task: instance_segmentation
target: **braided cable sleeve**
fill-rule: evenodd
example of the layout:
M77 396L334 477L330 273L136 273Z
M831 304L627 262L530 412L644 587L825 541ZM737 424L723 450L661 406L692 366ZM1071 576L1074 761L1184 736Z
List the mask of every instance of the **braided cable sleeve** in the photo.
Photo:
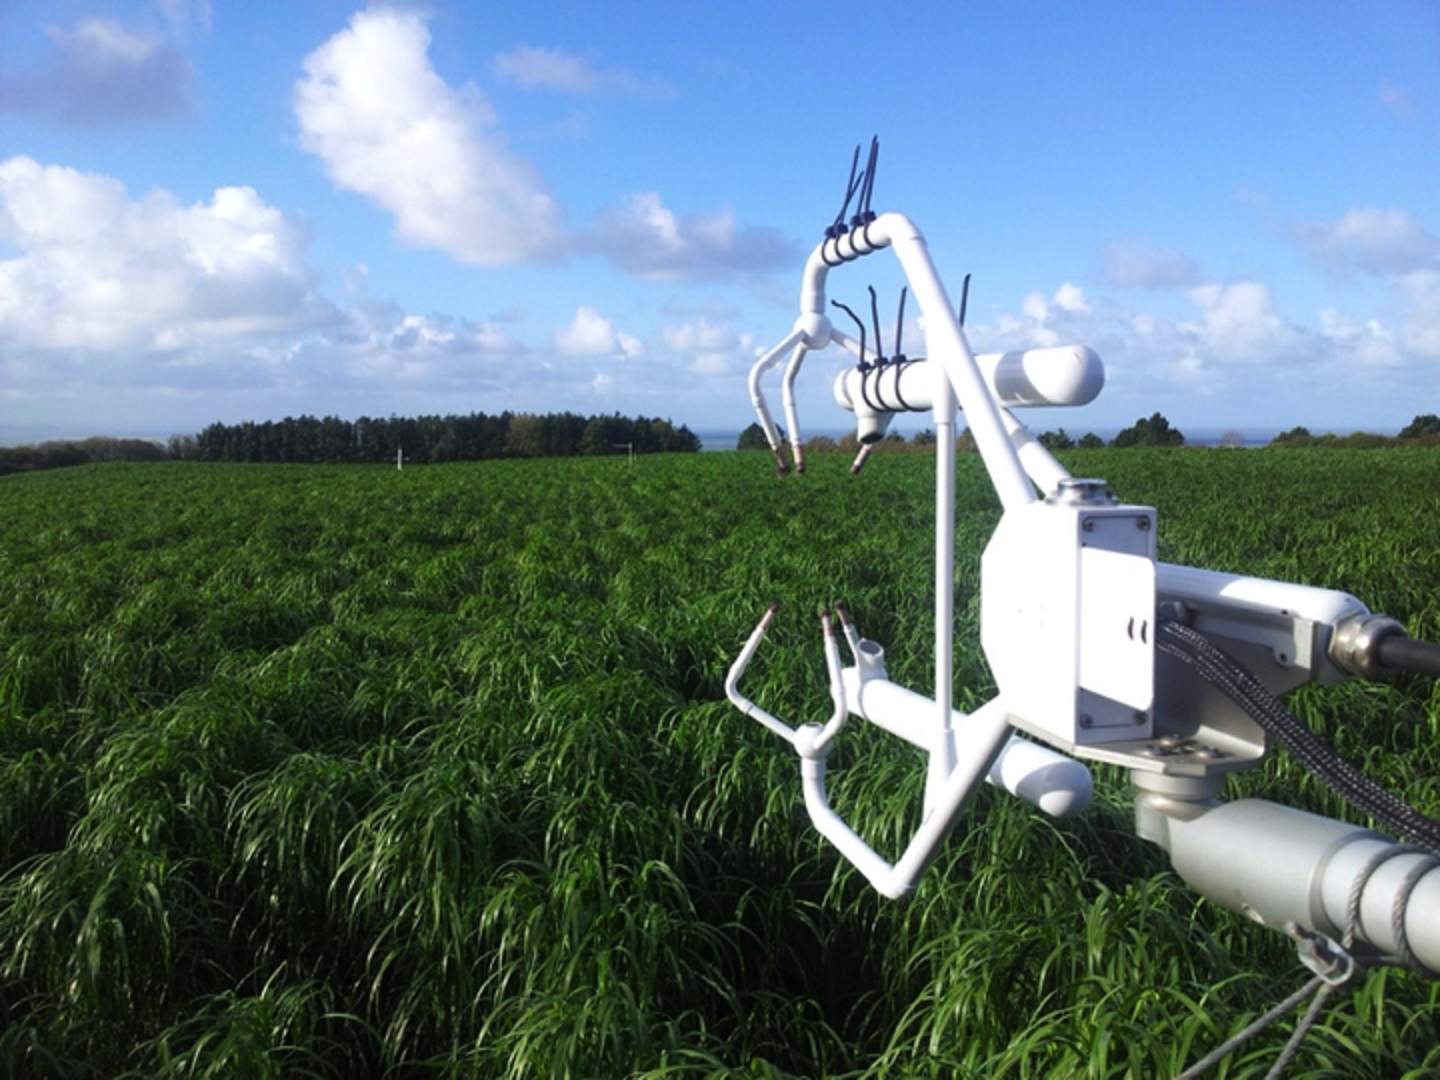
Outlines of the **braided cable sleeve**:
M1191 665L1201 676L1227 696L1309 770L1340 795L1379 822L1431 852L1440 853L1440 820L1425 816L1338 755L1331 746L1295 716L1239 662L1209 641L1203 634L1172 620L1161 621L1155 647L1164 653Z

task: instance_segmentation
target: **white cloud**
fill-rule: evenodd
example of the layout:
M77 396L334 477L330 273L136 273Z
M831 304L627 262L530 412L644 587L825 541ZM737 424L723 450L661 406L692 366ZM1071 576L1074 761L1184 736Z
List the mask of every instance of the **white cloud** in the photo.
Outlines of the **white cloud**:
M1440 270L1422 270L1405 275L1399 279L1398 286L1412 304L1406 315L1403 334L1404 345L1409 350L1427 359L1440 359Z
M1090 309L1081 287L1067 281L1057 289L1054 298L1056 304L1064 311L1075 313L1088 312Z
M1291 361L1304 352L1304 331L1280 316L1275 307L1273 295L1268 286L1256 281L1241 281L1228 284L1207 284L1190 289L1189 296L1201 311L1201 321L1194 331L1194 336L1216 363L1276 364Z
M1106 248L1102 255L1102 268L1109 282L1117 286L1155 289L1190 286L1200 283L1199 269L1187 256L1176 250L1132 241L1113 244Z
M345 332L331 341L335 370L353 383L369 381L393 386L407 384L419 389L484 389L500 383L509 363L526 355L526 347L491 322L476 322L433 315L408 314L392 305L367 305L352 311Z
M637 357L646 350L638 338L617 330L612 322L593 307L581 306L569 325L555 332L553 342L557 351L569 357Z
M668 96L672 90L660 80L645 80L621 68L597 68L582 58L555 48L531 46L520 46L495 58L494 69L501 77L523 87L588 95L613 93L646 96Z
M1336 221L1302 226L1297 230L1301 241L1318 259L1339 268L1356 268L1380 275L1391 275L1435 268L1440 260L1440 238L1426 230L1408 211L1401 209L1356 208L1349 211Z
M1324 339L1329 343L1337 361L1343 365L1364 369L1385 369L1399 367L1404 362L1404 352L1395 334L1376 319L1369 319L1362 323L1354 322L1334 308L1326 308L1320 312L1320 329Z
M338 186L364 194L395 217L397 235L407 243L440 249L460 261L480 265L507 265L553 255L561 240L560 213L535 168L508 149L495 115L477 88L453 89L432 67L428 54L430 36L423 17L415 12L378 7L355 14L349 26L306 57L293 99L303 147L320 158Z
M702 318L695 321L667 326L663 332L665 343L673 350L686 353L727 350L734 348L738 339L733 329Z
M135 30L114 18L90 17L69 28L51 27L46 30L55 49L36 69L27 71L8 63L0 77L0 112L28 113L74 125L91 126L165 120L188 114L192 108L193 68L176 41L166 35Z
M246 187L219 188L210 201L182 207L168 192L154 192L135 200L112 178L18 157L0 162L0 241L20 254L0 261L0 339L11 348L154 352L269 334L302 332L328 320L334 312L316 294L314 280L304 261L305 233L293 222Z
M750 335L738 335L729 327L702 317L696 320L665 326L662 336L666 348L676 355L690 373L708 378L727 376L746 371L754 361L754 338Z
M1018 314L999 311L988 324L970 328L975 346L982 351L1075 343L1093 346L1105 362L1109 387L1103 401L1145 400L1166 394L1245 395L1246 404L1298 379L1327 379L1338 385L1413 360L1418 351L1377 320L1354 321L1333 310L1320 313L1317 326L1305 326L1281 314L1271 288L1261 281L1198 284L1184 293L1190 310L1169 316L1086 297L1074 285L1063 285L1050 295L1036 289L1022 298Z
M798 257L792 245L773 229L758 227L738 228L731 210L681 217L668 208L657 193L638 193L601 215L593 230L590 246L623 268L646 277L661 279L692 278L722 278L737 272L766 271L793 264Z

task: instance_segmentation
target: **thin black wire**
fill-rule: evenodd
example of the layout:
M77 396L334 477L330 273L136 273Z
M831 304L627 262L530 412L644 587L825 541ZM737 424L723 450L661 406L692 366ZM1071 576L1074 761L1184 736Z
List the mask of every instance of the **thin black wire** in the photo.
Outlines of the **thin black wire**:
M830 228L826 230L826 239L838 237L846 231L845 218L852 200L865 179L863 174L857 178L857 171L861 146L857 143L852 158L852 164L845 197L840 210Z
M860 203L857 207L857 215L852 220L852 226L864 226L873 221L875 216L871 208L875 175L878 162L879 143L878 137L873 135L863 183Z

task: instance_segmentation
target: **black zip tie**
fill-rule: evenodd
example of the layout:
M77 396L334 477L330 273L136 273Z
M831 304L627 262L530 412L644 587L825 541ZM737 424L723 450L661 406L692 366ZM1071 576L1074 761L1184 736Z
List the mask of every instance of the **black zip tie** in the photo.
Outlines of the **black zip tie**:
M860 384L860 388L862 399L869 408L878 411L877 406L870 399L867 388L867 380L865 376L871 369L871 365L864 359L866 350L866 331L863 323L850 307L839 301L832 299L831 304L848 314L858 327L860 336L860 357L857 362L857 367L862 376Z
M898 308L895 336L895 353L893 359L897 362L903 362L905 358L902 347L903 331L903 321L908 288L902 286Z
M857 207L857 214L850 220L853 228L866 226L876 218L871 208L871 202L876 169L878 161L878 136L872 136L867 166L864 174L860 201ZM865 240L869 242L868 233Z
M884 352L883 339L881 332L878 314L878 303L876 291L873 286L867 286L871 304L872 325L874 329L877 354L877 366L884 366L887 362Z
M911 362L907 361L901 349L901 343L903 332L903 318L908 288L902 287L900 297L896 328L896 352L893 359L896 364L901 365L897 370L894 387L897 399L904 410L909 411L920 411L912 408L903 396L901 388L901 375Z
M883 398L882 372L889 362L885 356L878 314L878 303L876 291L873 286L867 286L871 303L871 312L876 341L876 348L877 354L875 366L876 373L875 388L876 407L881 410L890 411Z
M858 166L861 145L857 144L854 151L846 195L842 206L833 223L825 232L825 236L828 240L837 238L846 232L845 217L852 199L864 181L863 173L857 181L856 171Z
M965 323L968 303L968 297L971 278L971 273L966 273L963 280L962 287L962 293L958 316L959 327L963 328Z

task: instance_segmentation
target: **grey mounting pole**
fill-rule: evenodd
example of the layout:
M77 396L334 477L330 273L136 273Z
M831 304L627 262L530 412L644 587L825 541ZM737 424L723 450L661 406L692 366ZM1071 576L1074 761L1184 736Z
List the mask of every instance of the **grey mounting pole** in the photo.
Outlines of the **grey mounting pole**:
M1218 904L1282 932L1291 922L1339 941L1352 928L1357 959L1380 958L1418 964L1432 973L1440 968L1440 857L1405 846L1370 830L1262 800L1244 799L1222 804L1212 797L1224 778L1182 778L1135 770L1137 833L1167 850L1177 874L1192 888Z

